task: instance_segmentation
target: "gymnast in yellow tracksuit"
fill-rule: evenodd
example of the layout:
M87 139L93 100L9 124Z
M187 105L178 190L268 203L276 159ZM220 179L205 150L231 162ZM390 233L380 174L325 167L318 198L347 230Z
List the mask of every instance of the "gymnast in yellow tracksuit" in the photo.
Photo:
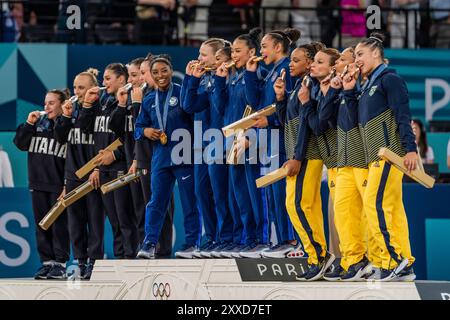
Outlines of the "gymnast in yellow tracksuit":
M299 61L305 61L305 54L309 64L318 51L324 47L317 44L299 47L292 52L290 69L293 76L300 76L300 80L296 84L293 91L288 95L282 91L283 83L280 77L274 86L278 102L278 114L282 123L284 123L285 137L285 147L287 152L288 160L284 165L288 170L288 176L286 180L286 206L291 221L300 237L308 257L309 270L305 273L297 276L297 280L310 281L321 279L334 260L334 256L327 251L324 229L320 190L323 163L317 141L317 137L311 132L306 116L308 109L317 110L318 98L320 86L318 81L305 76L306 72ZM306 79L311 80L311 88L307 86Z
M327 91L329 87L329 83L331 79L331 75L335 72L335 65L340 56L339 50L331 48L322 48L316 55L314 61L311 65L311 69L310 76L318 81L320 85L320 90L317 97L319 104L317 109L311 108L307 116L309 125L313 132L317 137L320 154L327 168L328 178L328 185L331 199L334 200L334 196L336 185L337 153L337 140L336 113L334 113L334 117L322 118L322 113L318 111L322 109L328 105L336 103L336 98L332 95L327 95Z
M316 96L314 99L318 101L318 108L306 107L305 115L308 121L308 125L317 139L320 157L327 168L328 178L328 184L331 201L333 203L336 186L337 148L336 112L327 118L322 118L321 110L326 108L326 106L331 105L331 109L335 109L334 105L337 99L333 94L327 94L330 80L335 70L336 61L340 58L340 53L336 49L328 48L320 50L315 56L314 61L311 65L311 70L310 75L314 83L318 84L319 89L316 94L313 87L311 91L312 97ZM335 226L331 222L330 226Z
M360 69L362 77L368 77L358 94L358 120L364 147L364 151L368 167L368 175L366 188L363 201L364 210L367 218L368 232L380 249L380 261L371 261L381 272L374 278L379 281L404 280L413 280L415 276L411 266L414 261L410 247L406 214L402 202L402 181L403 173L378 157L380 147L386 147L400 156L404 158L404 165L410 170L414 170L417 165L417 148L410 122L409 100L406 82L384 64L383 35L375 33L358 44L355 50L356 57L355 61ZM355 78L348 75L343 78L344 90L355 90Z
M334 203L334 221L340 242L341 259L340 264L332 271L324 275L324 279L331 281L358 281L371 274L372 268L366 256L367 250L367 226L364 219L363 202L364 193L367 182L368 172L362 137L358 126L357 101L357 90L342 91L342 79L338 76L331 80L330 87L327 92L327 97L335 102L324 106L319 112L321 120L336 117L338 134L337 141L337 164L336 187ZM350 73L355 73L356 66L353 62L348 67ZM337 70L339 75L341 70Z

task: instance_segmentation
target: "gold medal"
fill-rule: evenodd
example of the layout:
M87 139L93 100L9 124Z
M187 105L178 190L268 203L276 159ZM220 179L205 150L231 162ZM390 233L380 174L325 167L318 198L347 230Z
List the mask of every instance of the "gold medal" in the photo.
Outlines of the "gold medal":
M166 135L164 131L162 131L160 135L160 138L159 139L162 145L166 145L168 141L167 135Z

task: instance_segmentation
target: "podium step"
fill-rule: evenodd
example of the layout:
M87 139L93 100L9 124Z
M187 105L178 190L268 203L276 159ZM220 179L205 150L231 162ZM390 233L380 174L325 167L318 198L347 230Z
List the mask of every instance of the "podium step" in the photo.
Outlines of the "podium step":
M291 279L295 278L294 269L299 267L303 261L296 259L250 259L240 262L230 259L208 259L200 260L162 259L160 260L98 260L96 264L90 281L42 281L30 279L0 279L0 300L16 299L37 300L49 299L126 300L130 299L159 300L171 299L198 300L220 299L225 300L261 300L284 299L307 300L321 299L330 300L359 300L363 299L400 300L421 300L414 282L399 282L377 283L373 282L335 283L323 281L303 283ZM246 281L250 275L261 280L258 281ZM273 281L274 277L278 277L284 281Z

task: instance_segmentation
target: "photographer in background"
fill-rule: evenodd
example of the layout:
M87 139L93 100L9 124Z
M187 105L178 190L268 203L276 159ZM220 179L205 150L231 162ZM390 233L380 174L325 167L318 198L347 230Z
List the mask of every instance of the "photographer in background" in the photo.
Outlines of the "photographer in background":
M9 158L7 153L4 151L2 146L0 144L0 187L14 187L12 170Z

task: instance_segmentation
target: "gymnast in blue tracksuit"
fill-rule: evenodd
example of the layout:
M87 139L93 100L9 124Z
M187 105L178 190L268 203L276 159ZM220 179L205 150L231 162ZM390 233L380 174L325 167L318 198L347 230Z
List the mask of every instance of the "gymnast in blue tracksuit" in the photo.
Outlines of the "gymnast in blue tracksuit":
M215 78L214 99L219 110L223 109L224 125L225 126L241 119L248 104L246 96L244 75L245 73L245 66L250 57L254 56L259 46L259 39L260 29L252 29L249 34L243 34L235 39L232 46L232 56L236 69L235 74L229 74L225 64L218 68ZM237 246L222 255L229 257L240 257L240 252L246 251L254 248L263 238L262 232L257 232L264 230L263 223L264 211L261 191L256 188L255 179L252 174L247 175L246 172L252 173L252 169L255 168L259 171L259 166L255 164L244 163L240 157L236 164L229 166L230 183L229 188L230 194L236 202L239 210L239 217L233 217L234 220L241 219L243 226L245 239L243 244ZM230 148L235 136L233 136L231 141L227 140L227 148ZM254 187L251 190L249 184ZM261 228L256 228L258 224ZM246 177L250 177L249 181Z
M209 71L205 71L205 67L212 67L215 60L214 54L224 46L224 40L214 38L204 42L200 48L200 59L203 64L196 64L193 72L187 83L183 88L183 102L182 107L187 113L194 114L202 113L208 110L210 116L207 123L201 123L203 132L207 129L212 128L220 130L223 126L223 120L213 101L214 78ZM203 144L203 148L206 148L204 157L207 163L207 173L213 194L217 226L215 238L209 239L216 242L207 241L200 252L202 257L212 257L210 252L219 252L233 242L233 222L228 202L228 176L227 167L224 163L225 159L225 153L221 144L214 143L219 149L212 148L207 144ZM195 163L200 172L196 171L196 194L201 197L208 191L204 186L209 184L206 179L199 180L205 176L203 164L198 164L202 159L195 158ZM202 212L205 228L208 224L212 224L214 220L211 216L211 212L204 213ZM196 144L199 139L197 129L195 129L195 137ZM194 148L199 147L194 143Z
M153 141L153 149L151 182L152 194L151 199L146 208L145 239L137 257L150 259L155 257L155 249L163 223L175 182L177 180L184 215L185 243L183 249L175 254L176 257L185 258L192 258L199 244L201 228L200 217L196 206L194 184L194 173L191 154L192 146L190 142L179 152L173 152L180 157L175 159L172 154L174 147L179 147L179 143L185 144L184 138L193 136L193 122L192 117L181 109L181 87L172 82L173 69L170 60L161 56L152 60L150 67L153 79L158 87L154 94L147 95L136 122L135 137L138 140L147 138ZM182 134L181 143L171 137L174 132Z
M264 58L266 64L274 64L271 70L262 81L258 79L256 71L256 63L253 58L248 61L245 76L247 95L250 104L258 110L272 104L276 101L275 93L273 87L274 83L279 76L282 69L288 70L289 60L288 56L291 45L295 43L300 36L300 31L293 29L287 29L284 31L274 31L269 33L264 36L261 42L261 54ZM292 225L289 220L285 205L286 193L285 179L266 187L266 195L269 213L272 219L276 222L277 238L280 245L294 240L294 235ZM265 161L270 160L270 162L278 160L279 165L266 171L275 169L285 162L286 158L284 147L284 134L276 115L267 117L261 117L255 127L260 128L269 127L269 135L268 140L271 140L270 135L275 132L271 130L279 130L279 135L278 148L267 142L268 150L270 159L259 159ZM254 250L254 252L247 255L253 257L263 252L268 250L268 239L263 239L265 240L260 247ZM292 87L290 75L286 71L286 90L290 91Z

